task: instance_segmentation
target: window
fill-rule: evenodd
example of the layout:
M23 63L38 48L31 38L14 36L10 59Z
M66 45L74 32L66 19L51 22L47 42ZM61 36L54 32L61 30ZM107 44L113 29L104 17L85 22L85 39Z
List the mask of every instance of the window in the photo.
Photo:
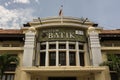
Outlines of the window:
M15 70L17 66L15 62L11 62L8 66L5 67L5 71L15 71ZM17 54L10 54L11 57L17 57Z
M66 49L66 44L59 44L59 49Z
M46 45L45 44L41 44L43 45L40 45L40 50L45 50L46 49Z
M77 65L77 61L79 61L80 66L84 66L85 65L85 61L84 56L85 58L84 53L85 55L84 50L84 43L79 42L67 41L57 41L53 42L40 42L40 50L39 48L40 53L38 54L40 54L39 61L39 65L41 66L45 66L45 64L48 66L59 66L57 65L62 66L67 66L65 65L69 64L69 66L75 66ZM67 58L69 58L69 61L67 61ZM66 54L68 53L69 55ZM75 54L78 53L77 55ZM79 50L76 50L77 49ZM49 61L46 61L47 60Z
M81 50L85 49L83 47L83 45L79 45L79 49Z
M50 44L49 47L49 49L56 49L56 44Z
M75 44L69 44L69 49L75 49Z
M111 80L119 80L118 77L120 76L117 76L117 73L110 73L111 77Z
M116 54L117 57L120 58L120 54Z
M50 52L49 55L49 65L51 66L55 66L56 64L56 53L54 52Z
M85 65L84 62L84 53L80 52L79 55L80 62L80 66L84 66Z
M64 66L62 65L66 65L66 52L59 52L59 65Z
M8 71L15 71L17 65L15 63L11 63L8 67L7 65L5 70Z
M40 55L40 66L45 66L45 52L41 52Z
M69 52L69 58L70 66L75 66L76 64L76 57L74 56L76 56L75 52Z
M14 80L14 74L4 74L2 80Z

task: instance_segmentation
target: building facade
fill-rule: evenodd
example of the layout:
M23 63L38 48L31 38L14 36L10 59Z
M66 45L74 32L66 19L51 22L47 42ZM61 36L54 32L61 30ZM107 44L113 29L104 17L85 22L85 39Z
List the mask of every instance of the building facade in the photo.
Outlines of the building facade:
M0 54L7 53L18 56L20 59L20 63L16 69L12 66L8 66L11 67L10 69L14 68L14 70L7 70L5 73L4 80L62 80L93 80L113 80L110 76L110 72L108 67L104 66L99 66L102 62L107 60L107 54L113 53L114 54L120 55L119 51L120 51L119 39L120 37L120 30L103 30L103 29L99 27L94 23L86 19L69 17L50 17L48 18L36 19L26 24L25 23L23 28L19 30L0 30Z

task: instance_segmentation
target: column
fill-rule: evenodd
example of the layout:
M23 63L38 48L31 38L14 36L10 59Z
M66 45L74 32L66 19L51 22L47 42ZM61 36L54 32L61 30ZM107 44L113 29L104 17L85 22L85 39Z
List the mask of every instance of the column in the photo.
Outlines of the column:
M45 62L45 66L48 66L49 64L49 60L48 62L49 58L49 52L48 51L49 47L49 43L47 41L46 43L46 53Z
M40 43L37 43L37 51L35 57L36 55L35 60L35 65L37 66L41 65L39 64L40 62Z
M89 41L87 42L90 42L90 49L91 53L92 57L91 55L92 61L93 66L99 66L99 65L102 61L101 49L100 45L98 32L93 28L91 28L93 29L89 31Z
M56 43L56 66L59 66L59 51L58 53L59 45L57 40Z
M32 66L34 61L33 62L34 57L33 57L35 53L35 48L34 50L35 44L35 32L30 30L29 31L25 33L25 43L24 47L23 60L23 66L30 67Z
M90 65L90 56L89 52L88 48L89 50L87 43L84 43L84 49L85 53L84 51L85 59L85 65L88 66Z
M79 57L80 59L79 54L79 44L80 43L76 42L76 65L79 66L80 66L80 60Z
M69 42L67 40L66 45L66 62L67 66L71 65L69 63Z

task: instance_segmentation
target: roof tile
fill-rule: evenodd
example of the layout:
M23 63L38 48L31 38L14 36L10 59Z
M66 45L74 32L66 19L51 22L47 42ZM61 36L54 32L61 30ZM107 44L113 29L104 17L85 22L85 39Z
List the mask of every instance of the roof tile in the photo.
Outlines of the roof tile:
M22 31L23 30L11 29L4 29L6 30L0 29L0 34L23 34Z
M120 34L120 30L102 30L100 34Z

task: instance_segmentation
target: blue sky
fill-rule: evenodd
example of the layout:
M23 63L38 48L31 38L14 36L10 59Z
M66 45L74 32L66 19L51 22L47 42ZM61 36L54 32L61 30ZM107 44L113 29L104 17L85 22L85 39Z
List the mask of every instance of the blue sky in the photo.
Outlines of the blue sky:
M104 27L104 29L120 29L120 0L0 0L0 28L5 28L14 29L22 27L22 23L23 24L27 22L32 21L33 18L36 18L40 17L42 18L54 16L58 16L59 10L60 10L60 6L63 5L63 15L65 16L69 16L81 18L87 18L91 21L99 24L100 27Z

